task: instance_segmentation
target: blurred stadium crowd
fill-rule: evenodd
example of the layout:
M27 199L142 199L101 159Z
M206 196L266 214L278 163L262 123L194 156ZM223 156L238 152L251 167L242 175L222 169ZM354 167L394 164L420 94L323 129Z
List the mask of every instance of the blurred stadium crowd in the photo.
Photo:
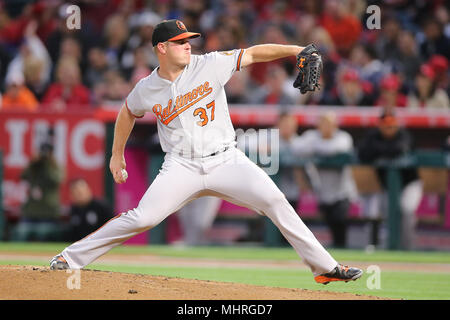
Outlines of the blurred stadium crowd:
M295 57L271 63L253 65L243 72L236 73L226 86L229 103L239 104L376 106L418 108L449 108L449 89L450 26L449 3L443 0L423 1L391 0L387 1L340 0L304 0L300 1L274 0L77 0L1 0L0 5L0 72L1 110L46 110L59 111L89 109L101 106L119 109L128 93L138 80L150 73L158 64L151 45L153 27L162 20L175 18L182 20L190 31L201 32L203 37L191 40L194 53L243 48L262 43L296 44L304 46L313 42L319 47L324 59L322 90L302 96L292 85L296 75ZM381 14L381 29L367 30L367 7L372 4L379 5ZM81 29L69 30L67 26L67 6L77 4L81 10Z

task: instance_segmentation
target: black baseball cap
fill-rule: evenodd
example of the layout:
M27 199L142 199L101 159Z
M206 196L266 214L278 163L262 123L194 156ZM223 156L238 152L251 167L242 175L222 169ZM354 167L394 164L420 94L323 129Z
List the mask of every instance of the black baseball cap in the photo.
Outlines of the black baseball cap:
M160 42L173 41L189 38L195 38L200 36L202 34L198 33L188 32L188 31L184 24L179 20L173 19L171 20L165 20L158 24L155 28L153 32L152 39L152 45L155 46Z

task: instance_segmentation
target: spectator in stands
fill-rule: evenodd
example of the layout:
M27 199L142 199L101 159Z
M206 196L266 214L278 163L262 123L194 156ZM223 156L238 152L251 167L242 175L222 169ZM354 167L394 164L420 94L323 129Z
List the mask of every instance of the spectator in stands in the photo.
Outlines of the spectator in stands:
M265 85L257 89L251 94L251 102L259 104L282 105L290 105L294 103L294 101L286 89L288 84L287 82L290 81L284 68L279 65L273 64L269 68L266 77ZM289 88L292 87L292 83L290 83Z
M107 59L106 54L104 48L100 45L96 45L91 48L88 53L88 62L86 71L84 77L84 82L88 87L92 89L99 83L103 81L105 73L107 72L109 68Z
M386 72L386 68L381 61L377 59L376 55L375 50L372 46L359 43L354 46L351 51L349 59L352 66L357 69L360 75L361 79L373 83L378 83Z
M60 60L63 40L67 38L75 39L81 47L81 58L86 57L90 47L99 42L99 36L95 33L93 28L88 19L81 19L82 26L80 29L74 28L69 29L67 25L67 19L68 17L67 8L70 4L66 3L59 6L57 17L56 28L49 34L46 42L46 46L53 62L55 63Z
M381 33L376 40L375 47L378 57L384 62L394 60L394 61L400 56L399 52L398 43L398 39L401 29L400 23L392 16L387 15L383 20L382 24Z
M340 55L347 57L352 47L358 40L362 30L362 26L359 19L349 13L349 9L345 1L331 0L326 0L324 10L322 15L320 18L320 23L329 33Z
M410 31L400 31L398 39L398 50L399 54L393 61L393 67L404 77L403 81L408 91L412 90L414 86L414 80L419 70L421 63L421 61L418 50L418 46L414 36Z
M8 49L4 43L3 44L0 38L0 74L1 74L5 75L6 73L9 62L13 59L13 55ZM1 78L0 79L0 90L4 90L5 83L4 82L4 77L3 77Z
M33 15L35 19L36 19L38 23L38 27L36 33L41 40L45 43L52 32L56 29L57 25L57 11L59 3L56 1L49 1L39 0L34 2L33 9Z
M341 58L337 52L334 44L329 34L323 27L317 26L311 32L308 37L309 41L304 43L314 43L321 53L323 60L323 68L320 80L320 89L313 92L309 92L305 94L298 94L298 90L296 88L294 97L296 104L305 105L323 105L329 103L330 99L330 95L335 85L335 77L337 70L337 68L341 61ZM297 74L297 70L294 65L293 69L294 71L291 81L293 83Z
M309 34L309 37L306 43L314 43L320 52L321 55L329 59L331 58L337 61L337 58L334 58L333 55L337 55L335 46L327 30L322 27L318 26Z
M47 73L47 70L45 66L45 62L33 56L27 56L24 60L23 72L26 86L35 96L39 101L41 101L49 85L48 78L43 75Z
M210 32L205 44L205 50L212 51L225 51L233 49L238 47L238 43L236 34L234 33L232 28L226 24L217 27L219 28L213 32Z
M46 48L39 38L36 35L37 22L31 21L26 27L24 35L24 39L18 54L11 61L8 66L6 77L7 79L10 74L22 73L22 75L26 75L27 84L30 81L35 89L39 91L46 87L50 81L52 62L48 52ZM33 70L37 73L31 76L29 68L34 66Z
M123 16L118 14L114 14L109 17L108 18L104 28L104 39L106 46L106 52L108 63L111 67L116 67L120 66L120 62L124 53L126 49L126 41L129 35L129 29L126 21Z
M198 198L191 201L181 208L178 212L178 216L183 235L183 240L177 243L189 246L193 246L208 245L210 241L208 239L208 232L211 228L218 213L222 200L221 198L210 196L203 196L205 197Z
M90 18L93 24L96 24L96 29L100 30L104 27L108 17L114 14L118 14L122 16L131 26L131 22L135 17L135 15L150 7L155 5L154 3L150 4L144 1L128 0L111 1L105 0L96 0L85 6L86 8L83 12L84 16L88 14L89 6L92 12Z
M63 177L62 171L53 156L53 147L50 143L44 142L40 148L39 155L34 159L30 163L22 172L21 179L27 182L29 187L27 199L23 205L21 213L21 219L15 229L13 230L12 239L18 241L29 241L33 240L42 241L61 241L61 226L59 222L60 216L60 197L59 190Z
M279 174L279 178L277 185L284 194L293 208L297 211L300 192L299 182L302 177L302 170L294 169L291 167L285 167L280 165ZM287 112L284 112L280 114L276 127L279 129L279 148L280 156L284 155L291 156L292 152L291 146L298 137L298 123L296 118L291 114Z
M434 9L434 15L436 19L443 27L443 34L448 37L450 36L450 11L448 7L443 2L436 7Z
M423 29L425 38L424 39L420 46L420 52L424 60L428 60L431 56L436 54L448 57L450 56L450 38L443 33L443 27L439 21L434 17L428 17L423 24Z
M257 39L257 42L262 43L266 43L287 44L288 42L286 35L282 31L278 26L271 24L266 24L259 34L261 34L261 39ZM279 65L285 61L289 61L289 57L284 59L256 65L252 65L249 69L251 81L258 85L262 85L266 82L267 78L268 69L273 65ZM293 69L296 62L293 56Z
M140 46L134 49L134 63L132 68L126 69L124 71L126 75L126 78L130 80L132 87L141 79L149 75L152 70L149 66L150 56L148 55L149 51L147 50L146 46Z
M445 152L450 152L450 135L448 136L447 137L442 145L442 150Z
M242 1L225 1L221 3L225 6L225 11L219 6L215 6L215 13L221 20L221 22L226 20L230 21L230 23L236 31L241 33L243 37L247 37L252 36L244 31L255 25L259 25L259 21L257 21L258 17L257 18L258 12L254 9L258 4L254 2ZM200 24L203 26L205 24Z
M326 89L330 86L327 85L324 75L320 77L319 82L320 90L316 90L312 92L310 91L303 94L299 94L299 90L295 87L294 90L290 90L292 98L295 102L296 105L300 105L305 106L309 105L313 106L324 105L330 100L330 92ZM296 78L292 78L292 84Z
M449 63L447 58L441 55L433 55L428 62L428 63L431 67L435 73L436 83L436 87L445 90L446 90L448 94L450 91L450 82L449 75L448 71Z
M380 115L378 128L370 131L363 140L358 149L358 154L361 161L371 164L373 164L380 160L391 160L406 156L413 150L413 144L412 139L409 133L406 129L400 128L397 118L390 110ZM419 177L417 168L409 167L400 169L401 183L401 195L399 201L399 205L402 215L401 245L403 249L410 249L414 247L415 230L416 222L416 211L420 203L423 192L423 184ZM387 175L388 169L384 166L379 166L376 170L380 183L386 193L388 188ZM379 215L383 212L387 212L387 195L385 195L377 205Z
M31 10L24 10L17 15L11 14L11 13L5 1L0 2L0 41L8 47L18 47L22 41L25 30L31 18ZM30 3L26 6L30 9Z
M420 67L420 71L415 79L415 86L414 91L409 94L407 106L412 109L427 108L434 109L438 109L445 110L450 108L449 98L446 92L442 89L437 87L436 74L430 64L424 64Z
M70 182L70 199L71 201L69 227L65 241L77 241L98 229L105 223L114 216L112 209L107 203L93 196L91 188L85 180L81 178L77 178Z
M309 13L304 13L296 20L295 24L296 28L295 32L295 36L297 43L312 43L311 38L312 33L318 28L322 28L326 31L325 29L317 24L317 19L316 15L308 14ZM330 36L330 40L333 41L331 38ZM328 37L329 35L327 31ZM333 45L334 47L334 42Z
M131 89L129 84L118 70L110 70L105 73L104 80L95 87L94 93L96 102L105 108L112 108L118 110L123 104L124 100Z
M132 32L126 44L126 49L122 56L120 67L127 71L134 68L136 63L135 59L137 50L143 54L146 58L146 67L156 68L159 64L155 54L151 45L151 39L154 27L162 20L158 15L150 11L146 11L136 15L135 22L133 26L136 30Z
M294 11L291 4L289 2L281 1L275 1L269 6L265 6L260 14L258 23L262 23L263 24L269 21L278 27L287 37L292 38L295 34L295 29L294 24L298 17L297 12Z
M348 13L360 20L362 20L363 19L367 9L367 5L366 2L361 1L357 0L348 0L346 1L347 9Z
M60 50L59 59L67 57L73 58L77 63L80 69L80 71L82 75L86 68L86 63L82 55L82 51L81 44L79 43L77 38L73 36L65 36L62 40L60 44Z
M24 78L21 72L15 74L11 74L6 80L7 89L2 98L2 102L0 106L0 110L21 111L36 111L39 103L33 94L24 84Z
M333 93L328 104L339 106L373 106L373 89L370 83L362 81L357 71L353 69L345 69L340 72L341 76L338 72L338 77L336 89Z
M316 16L320 14L322 10L323 4L322 2L318 2L314 0L306 0L302 1L297 3L297 4L300 8L302 12Z
M90 93L88 89L81 84L81 79L80 70L77 61L69 57L62 57L58 62L56 69L56 82L50 85L42 101L42 109L45 110L58 111L62 112L72 110L89 110L90 106Z
M382 80L380 86L380 94L375 104L377 106L381 106L387 109L392 109L398 107L406 107L407 99L405 95L400 92L400 88L401 84L399 77L395 74L387 74Z
M250 99L248 94L249 82L249 76L248 71L244 69L239 72L234 74L225 86L225 88L227 95L227 99L228 103L233 104L244 104L249 103Z
M347 219L351 201L355 200L357 195L356 187L350 167L348 165L341 167L318 167L312 161L305 166L305 170L319 203L319 209L323 216L332 234L333 242L333 247L340 248L345 248L347 243ZM311 129L306 131L292 142L292 149L293 153L301 157L312 157L310 156L322 157L333 156L341 154L350 154L353 150L353 140L350 134L338 128L337 119L335 112L327 112L320 115L316 129Z

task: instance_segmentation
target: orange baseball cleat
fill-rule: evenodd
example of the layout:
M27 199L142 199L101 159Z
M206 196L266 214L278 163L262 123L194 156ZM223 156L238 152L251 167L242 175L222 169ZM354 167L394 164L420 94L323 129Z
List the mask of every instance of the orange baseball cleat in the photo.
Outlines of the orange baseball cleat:
M319 283L326 284L333 281L343 281L347 282L351 280L355 280L361 277L363 273L362 269L345 266L338 264L333 270L328 273L323 274L315 277L315 281Z

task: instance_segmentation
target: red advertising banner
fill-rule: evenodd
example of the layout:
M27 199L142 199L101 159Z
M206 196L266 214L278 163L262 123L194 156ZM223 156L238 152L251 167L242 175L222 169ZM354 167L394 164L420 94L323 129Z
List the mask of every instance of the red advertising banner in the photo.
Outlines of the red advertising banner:
M105 158L104 151L105 127L103 122L94 118L92 112L71 114L63 113L58 114L44 113L22 113L0 112L0 147L3 151L4 179L3 183L4 201L5 208L17 208L26 199L27 187L25 183L20 180L20 174L28 164L38 153L42 143L50 140L53 146L53 153L58 163L64 171L64 180L61 189L61 203L67 205L69 202L69 193L68 182L75 178L84 178L90 185L95 196L103 197L104 178L103 180Z

